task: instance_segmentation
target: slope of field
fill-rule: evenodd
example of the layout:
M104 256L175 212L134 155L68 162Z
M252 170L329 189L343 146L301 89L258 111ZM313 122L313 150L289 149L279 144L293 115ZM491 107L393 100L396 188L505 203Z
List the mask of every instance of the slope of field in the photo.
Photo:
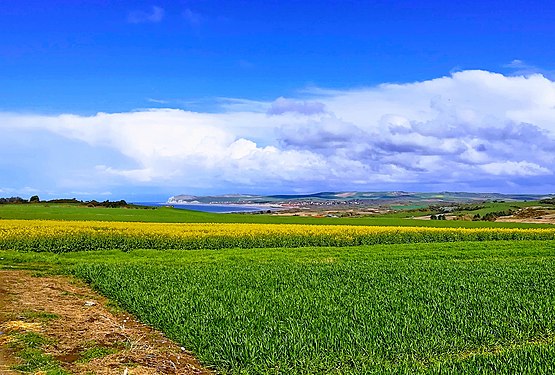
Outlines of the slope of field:
M213 375L211 371L202 368L194 358L155 330L137 322L127 313L122 310L114 309L111 303L74 278L42 274L38 278L36 273L20 270L0 271L0 356L0 375L30 374L43 375L68 375L72 374L101 375L123 374L136 375L159 374L200 375ZM18 371L10 371L14 366Z
M144 321L160 329L196 354L205 365L213 365L223 373L264 374L336 373L341 374L384 373L531 373L546 374L555 372L555 241L496 241L423 244L379 245L347 248L245 249L173 251L138 250L126 253L119 251L78 252L62 254L0 251L1 262L39 266L43 264L56 265L77 275Z

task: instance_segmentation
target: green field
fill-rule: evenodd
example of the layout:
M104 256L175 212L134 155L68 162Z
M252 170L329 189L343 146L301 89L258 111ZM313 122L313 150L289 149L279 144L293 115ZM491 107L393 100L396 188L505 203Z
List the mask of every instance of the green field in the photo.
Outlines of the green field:
M50 240L38 237L34 246L22 247L23 251L8 248L27 241L23 238L0 250L0 267L6 269L29 269L41 272L71 274L86 281L101 293L193 352L203 364L225 374L555 374L555 240L488 241L480 237L478 242L418 243L381 244L345 247L300 247L200 249L196 250L140 249L110 250L54 252L36 252ZM232 215L210 214L164 208L155 210L91 208L68 206L0 206L1 218L169 222L235 222L399 225L405 221L414 226L418 221L399 218L322 219L284 218L261 215ZM467 222L429 221L421 225L483 227L505 226L487 222ZM539 227L514 224L509 227Z
M45 265L69 272L88 281L97 289L146 322L160 329L195 353L203 363L214 367L223 373L268 374L336 373L341 374L386 373L553 373L555 367L555 241L531 241L511 242L497 241L476 243L386 245L340 248L255 249L170 251L139 250L126 253L118 251L79 252L62 254L1 251L0 256L4 265L41 269Z
M389 226L420 226L443 227L461 227L474 228L478 227L525 228L553 228L552 224L501 223L478 221L436 221L414 220L406 217L417 216L416 213L400 213L388 215L346 218L333 218L325 217L321 218L309 217L282 216L253 214L219 214L162 207L154 209L128 208L90 208L85 206L68 204L40 204L10 204L0 205L0 219L32 219L55 220L79 220L141 222L192 223L250 223L289 224L366 225ZM506 203L494 203L487 208L488 212L505 209Z

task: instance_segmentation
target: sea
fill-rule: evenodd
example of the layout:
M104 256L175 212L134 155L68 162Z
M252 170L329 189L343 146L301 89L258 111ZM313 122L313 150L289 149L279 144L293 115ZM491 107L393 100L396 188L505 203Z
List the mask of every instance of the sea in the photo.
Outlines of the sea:
M252 212L268 211L269 210L274 211L279 209L278 207L262 206L251 205L219 204L174 204L150 202L134 202L133 204L158 207L170 206L177 209L191 210L195 211L215 213L229 213Z

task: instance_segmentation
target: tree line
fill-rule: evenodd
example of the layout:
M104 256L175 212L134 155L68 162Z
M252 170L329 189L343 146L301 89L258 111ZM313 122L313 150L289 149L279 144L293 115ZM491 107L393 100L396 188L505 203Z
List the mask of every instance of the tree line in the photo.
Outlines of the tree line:
M67 198L47 200L41 201L38 195L32 195L28 200L18 196L4 198L0 196L0 204L27 204L40 203L63 204L74 204L85 205L89 207L107 207L111 208L126 207L130 206L125 200L113 201L106 200L106 201L99 202L95 200L86 201L78 200L75 198Z

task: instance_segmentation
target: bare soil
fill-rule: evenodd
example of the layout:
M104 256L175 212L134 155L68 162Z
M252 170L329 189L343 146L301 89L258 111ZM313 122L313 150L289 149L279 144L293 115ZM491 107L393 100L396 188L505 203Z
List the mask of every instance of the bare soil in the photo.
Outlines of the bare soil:
M213 374L208 370L203 368L192 355L157 331L136 321L133 317L126 313L116 311L108 306L108 300L97 294L83 283L73 278L59 276L33 277L29 271L7 271L1 270L0 278L0 374L16 374L9 368L19 361L11 349L9 343L13 332L35 332L48 339L48 344L44 347L44 351L58 360L63 368L73 374L122 374L135 375L158 374ZM112 349L113 354L83 362L83 352L92 346Z
M273 212L271 216L288 216L311 217L321 218L324 217L349 217L372 216L376 216L390 212L389 210L378 208L364 207L360 208L342 207L335 207L333 209L318 207L297 207L293 208L285 209Z
M498 222L531 223L542 224L555 224L555 210L549 209L542 207L528 207L518 210L514 215L497 217L495 221ZM445 220L453 220L462 219L455 215L445 215ZM430 220L430 215L423 216L413 217L410 219L425 220ZM468 221L472 220L472 215L467 215L461 218Z
M529 208L522 209L513 215L509 216L500 217L495 221L502 222L515 222L528 223L551 224L555 224L555 210L551 209L547 209L543 207L527 207Z
M555 224L555 215L547 215L549 216L545 216L533 218L516 218L512 216L503 217L499 218L496 219L496 222L509 222L524 223L547 224Z
M7 310L8 300L9 296L7 290L3 289L4 284L1 278L2 282L0 282L0 374L14 374L16 372L10 371L10 367L15 364L14 360L13 355L8 349L7 345L5 345L7 332L3 326L7 319Z

